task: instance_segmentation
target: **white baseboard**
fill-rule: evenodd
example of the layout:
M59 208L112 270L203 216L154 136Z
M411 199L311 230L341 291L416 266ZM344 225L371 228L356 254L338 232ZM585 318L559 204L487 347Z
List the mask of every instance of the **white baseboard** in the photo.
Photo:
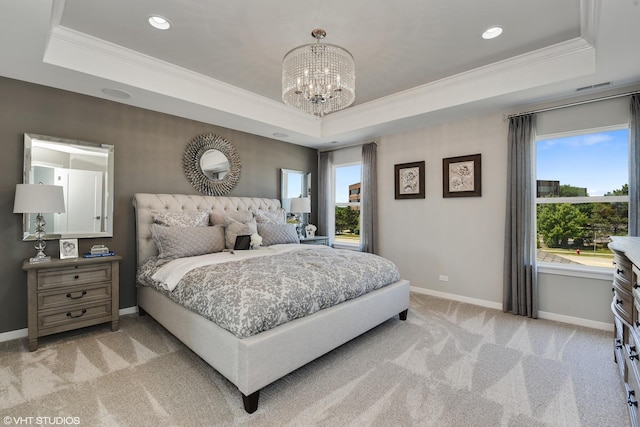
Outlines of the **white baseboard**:
M596 329L610 331L614 331L614 325L612 324L585 319L548 312L538 311L538 318L548 320ZM472 298L462 296L428 289L413 287L409 289L415 293L428 295L451 300L475 305L495 309L502 310L502 305L495 302Z
M4 342L29 336L28 335L28 328L22 329L0 333L0 342ZM124 308L119 310L119 315L121 316L123 315L134 314L138 312L138 306L131 306L133 307Z

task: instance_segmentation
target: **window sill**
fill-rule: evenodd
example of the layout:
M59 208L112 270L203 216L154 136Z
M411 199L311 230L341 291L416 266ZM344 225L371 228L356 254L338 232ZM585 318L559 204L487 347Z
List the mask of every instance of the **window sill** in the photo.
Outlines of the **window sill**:
M537 265L537 269L538 273L584 278L602 280L613 280L613 268L599 267L583 266L579 267L555 264L547 262L539 262Z
M338 249L345 249L349 250L360 251L360 247L359 244L358 244L336 243L335 240L332 246L332 247Z

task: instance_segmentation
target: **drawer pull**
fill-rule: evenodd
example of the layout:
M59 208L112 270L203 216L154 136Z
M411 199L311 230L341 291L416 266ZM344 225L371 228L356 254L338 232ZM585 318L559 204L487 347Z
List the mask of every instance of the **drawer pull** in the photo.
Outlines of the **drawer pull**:
M622 348L622 344L620 339L616 339L615 342L615 347L616 349L620 349Z
M635 396L635 392L634 390L630 390L628 393L628 398L627 402L629 406L638 406L638 404L637 400L633 400L632 397Z
M624 272L622 269L616 269L616 273L620 275L621 274Z
M72 299L79 299L83 297L83 296L87 294L88 293L84 290L79 294L81 295L76 296L72 296L71 293L66 294L66 297Z
M621 305L622 305L623 301L619 299L614 300L616 301L616 304Z
M79 279L79 275L75 275L74 278L75 279Z
M72 318L78 318L83 316L87 311L86 309L83 309L81 313L78 315L72 315L72 313L71 312L67 312L66 316Z
M636 319L635 324L636 328L640 328L640 321L637 321Z

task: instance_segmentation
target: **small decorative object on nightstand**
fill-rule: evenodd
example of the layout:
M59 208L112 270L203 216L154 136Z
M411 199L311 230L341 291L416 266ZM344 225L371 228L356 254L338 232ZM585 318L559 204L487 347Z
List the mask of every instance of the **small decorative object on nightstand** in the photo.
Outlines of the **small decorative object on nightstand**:
M112 332L119 329L119 264L123 257L114 255L94 258L54 259L46 263L31 263L26 259L21 268L27 272L28 298L28 329L29 351L37 350L39 337L107 322L111 322Z
M299 243L304 244L325 245L329 246L329 240L328 236L314 236L312 237L301 238Z

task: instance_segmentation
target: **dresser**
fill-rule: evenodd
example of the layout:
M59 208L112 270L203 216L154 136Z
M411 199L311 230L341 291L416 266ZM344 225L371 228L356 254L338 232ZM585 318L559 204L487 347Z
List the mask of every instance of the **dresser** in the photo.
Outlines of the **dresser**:
M614 356L624 387L632 426L639 426L638 411L638 400L640 396L640 287L638 280L640 273L640 237L614 237L608 248L614 253L613 297L611 306L614 316Z
M49 262L31 264L27 259L23 263L22 268L27 274L28 302L28 333L29 351L36 351L39 337L111 321L112 332L119 329L119 267L122 257L118 256L104 256L106 257L66 259L53 259Z

